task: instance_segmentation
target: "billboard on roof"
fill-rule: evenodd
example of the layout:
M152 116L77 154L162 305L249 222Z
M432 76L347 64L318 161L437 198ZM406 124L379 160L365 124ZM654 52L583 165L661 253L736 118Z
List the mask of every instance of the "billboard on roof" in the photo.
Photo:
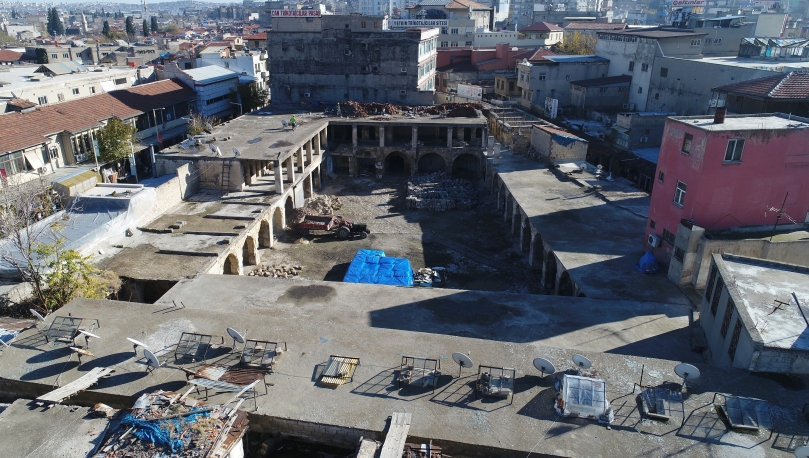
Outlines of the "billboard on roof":
M707 0L672 0L672 7L705 7L707 3Z
M321 11L318 9L311 9L307 10L271 10L271 17L321 17Z

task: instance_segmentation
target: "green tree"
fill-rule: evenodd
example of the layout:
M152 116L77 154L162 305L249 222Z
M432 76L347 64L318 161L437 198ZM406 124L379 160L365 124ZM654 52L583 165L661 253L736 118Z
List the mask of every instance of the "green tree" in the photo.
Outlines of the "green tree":
M159 32L159 27L158 23L157 18L156 16L151 16L151 22L150 29L152 33L156 33Z
M19 40L17 40L4 32L3 30L0 30L0 45L3 44L15 43Z
M36 63L39 64L45 64L49 63L49 60L47 52L44 48L37 48L35 49L36 59Z
M133 21L133 17L132 16L128 16L125 21L125 32L131 37L133 37L136 33Z
M120 160L131 156L132 152L132 145L136 140L135 136L137 132L137 128L128 122L125 122L118 118L112 117L104 127L99 130L97 139L99 144L99 158L106 162L110 162Z
M166 26L165 32L166 31L167 33L174 34L179 33L180 29L178 25L175 23L171 23Z
M253 83L241 85L238 88L238 92L241 99L243 113L247 113L256 109L266 106L269 96L268 91L260 89L257 83L253 82Z
M218 119L212 116L204 117L200 112L192 112L188 119L187 133L193 136L202 134L209 131L207 125L215 126L219 123Z
M563 42L557 44L552 47L553 51L565 54L578 55L586 55L595 54L595 51L597 39L595 35L584 33L580 31L576 31L565 37Z
M143 35L145 37L149 37L150 35L149 25L147 21L147 20L144 19L142 23Z
M19 17L19 16L15 9L12 9L11 14L12 19L15 19Z
M103 35L108 38L112 37L110 28L109 23L106 19L103 23L102 31L102 35Z
M56 8L52 8L48 10L47 33L53 36L64 35L65 29L58 12Z

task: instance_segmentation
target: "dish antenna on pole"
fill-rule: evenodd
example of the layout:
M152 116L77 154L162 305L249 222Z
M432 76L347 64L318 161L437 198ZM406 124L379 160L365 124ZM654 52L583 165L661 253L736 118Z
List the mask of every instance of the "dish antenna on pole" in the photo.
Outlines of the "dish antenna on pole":
M574 354L572 358L573 363L577 366L578 375L580 374L582 369L588 369L592 366L592 362L586 357L580 354Z
M459 366L459 378L463 368L473 368L473 363L470 357L465 354L458 352L452 354L452 358Z
M538 357L533 360L533 364L536 369L540 371L543 377L544 377L546 373L550 375L556 372L554 365L548 360L543 358Z
M681 363L675 366L674 371L677 375L683 379L683 381L680 392L685 388L688 380L694 380L700 378L700 373L699 369L692 365L687 363Z

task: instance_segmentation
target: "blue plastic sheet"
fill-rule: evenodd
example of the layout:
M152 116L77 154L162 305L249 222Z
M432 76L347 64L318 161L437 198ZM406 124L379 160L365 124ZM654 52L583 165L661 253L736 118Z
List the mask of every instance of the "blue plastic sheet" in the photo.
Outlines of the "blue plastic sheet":
M646 252L635 267L639 271L645 274L652 274L657 273L659 268L656 258L651 251L646 251Z
M180 452L184 449L185 444L180 437L183 432L182 427L183 422L188 423L195 423L199 417L204 417L210 415L206 412L196 414L191 414L178 418L162 420L151 420L151 421L139 419L130 414L126 415L121 422L121 426L127 428L131 426L136 427L132 434L141 440L150 442L156 445L168 447L173 454Z
M359 250L352 261L344 278L343 282L357 283L391 285L396 286L413 286L413 272L409 260L403 258L387 257L383 251L377 250Z

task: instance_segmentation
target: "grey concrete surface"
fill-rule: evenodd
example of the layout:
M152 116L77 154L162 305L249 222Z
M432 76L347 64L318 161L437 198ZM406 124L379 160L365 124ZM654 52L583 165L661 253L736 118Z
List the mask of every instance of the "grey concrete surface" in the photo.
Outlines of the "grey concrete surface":
M578 286L588 297L602 299L621 299L684 304L690 304L688 298L666 278L665 270L653 275L644 275L634 268L644 253L643 239L646 219L638 209L648 209L649 196L638 193L620 181L598 181L604 188L599 192L589 192L583 185L590 181L587 174L575 175L572 180L558 170L549 170L542 164L508 153L501 157L499 164L494 166L496 172L534 227L540 234L545 245L550 248Z
M103 434L109 422L106 418L94 418L88 417L89 408L57 405L49 409L34 405L31 401L20 399L12 404L0 414L0 456L7 458L67 458L88 456L103 439Z
M663 354L670 343L645 334L659 335L667 326L676 336L683 331L682 307L560 298L316 282L284 281L255 277L205 276L181 282L155 305L76 299L59 313L100 319L99 339L92 342L95 359L67 362L69 349L48 346L35 330L25 332L0 359L0 388L31 386L33 391L47 389L59 372L67 382L96 366L114 366L117 372L94 387L87 396L121 395L129 397L158 388L177 390L186 384L184 374L174 367L173 348L183 330L224 335L227 326L246 331L249 337L282 340L290 345L270 377L269 395L259 396L259 409L250 422L269 417L380 431L392 411L414 413L410 435L447 443L463 443L549 456L722 456L789 457L787 441L805 440L797 402L809 395L805 384L799 389L741 371L698 365L704 373L688 390L685 427L680 428L678 419L665 424L639 419L632 387L644 371L646 384L678 381L672 370L675 362L632 355L632 345ZM590 375L604 378L616 417L612 430L589 420L559 418L551 407L554 397L550 378L541 378L530 362L537 356L547 357L561 369L568 369L573 350L556 348L548 344L578 348L595 362ZM770 400L778 435L768 440L768 433L740 434L728 431L710 404L715 390ZM486 398L477 401L471 388L475 372L467 369L460 379L450 356L455 350L469 353L474 362L517 368L514 403ZM403 354L439 358L444 374L435 392L407 388L397 391L393 376ZM314 381L330 354L361 357L353 382L335 389L320 388ZM146 376L142 357L134 355L126 335L145 342L168 364ZM229 353L230 340L223 347L209 351L209 360L226 364L239 357ZM181 299L188 307L180 309L170 306L170 299ZM211 396L218 403L230 395Z

